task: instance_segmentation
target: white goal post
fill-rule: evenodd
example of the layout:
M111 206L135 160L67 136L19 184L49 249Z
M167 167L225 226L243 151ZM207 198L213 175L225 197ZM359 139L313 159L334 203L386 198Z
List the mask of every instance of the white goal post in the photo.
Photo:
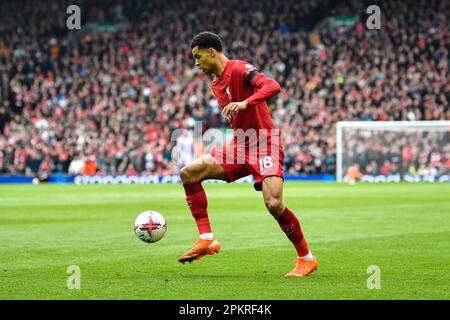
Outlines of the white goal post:
M386 173L393 172L388 176L393 177L398 181L409 180L416 177L443 175L450 177L450 121L339 121L336 128L336 180L340 182L345 181L347 169L356 164L361 166L361 173L370 176L387 176Z

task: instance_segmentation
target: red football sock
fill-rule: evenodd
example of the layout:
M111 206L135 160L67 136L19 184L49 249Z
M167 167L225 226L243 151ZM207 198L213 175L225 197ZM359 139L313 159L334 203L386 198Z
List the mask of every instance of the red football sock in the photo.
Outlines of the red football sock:
M300 225L299 221L295 215L286 207L282 214L276 219L280 226L283 231L289 239L294 245L296 250L299 257L305 256L309 253L309 249L306 241L304 238Z
M195 183L191 184L183 184L185 191L186 196L186 200L193 216L196 222L200 235L204 233L211 233L211 229L208 215L207 210L207 200L206 195L201 183Z

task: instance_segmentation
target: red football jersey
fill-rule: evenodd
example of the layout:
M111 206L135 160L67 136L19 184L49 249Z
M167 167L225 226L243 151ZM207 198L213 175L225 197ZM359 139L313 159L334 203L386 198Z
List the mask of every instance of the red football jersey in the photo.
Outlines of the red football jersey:
M251 174L255 179L255 190L262 191L262 179L269 176L276 176L283 177L283 162L284 158L279 131L275 127L270 115L266 100L278 93L280 89L279 84L274 80L257 71L255 67L245 61L235 60L228 60L221 77L215 77L212 83L212 91L222 109L231 102L237 102L248 101L249 105L246 110L239 110L233 117L228 119L234 133L233 138L228 145L218 149L213 148L211 153L219 162L226 173L228 183Z
M228 119L230 125L233 130L240 129L246 130L249 129L266 129L268 130L275 129L266 101L268 99L280 91L280 86L276 81L266 76L262 73L258 73L256 68L247 62L239 60L228 60L221 76L213 79L211 86L212 92L222 109L231 102L241 102L245 100L249 101L249 107L245 110L238 111L233 117Z

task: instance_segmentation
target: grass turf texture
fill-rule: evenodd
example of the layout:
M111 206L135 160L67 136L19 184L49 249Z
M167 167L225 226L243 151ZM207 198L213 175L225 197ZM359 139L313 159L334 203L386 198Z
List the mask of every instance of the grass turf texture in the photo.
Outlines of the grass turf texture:
M299 218L311 248L318 258L319 270L307 278L284 279L283 275L293 268L294 248L265 209L261 193L255 192L250 184L206 184L212 228L222 247L221 253L184 265L177 262L177 257L190 248L198 236L195 224L185 203L183 188L179 185L95 185L87 186L65 185L0 185L0 299L272 299L450 299L450 184L360 184L355 186L317 183L286 183L284 194L285 203ZM168 231L160 242L153 244L142 243L133 233L134 218L141 212L149 209L160 211L168 222ZM69 290L66 283L68 276L67 267L75 264L81 268L81 290ZM379 266L381 273L381 289L367 289L368 269L371 265Z

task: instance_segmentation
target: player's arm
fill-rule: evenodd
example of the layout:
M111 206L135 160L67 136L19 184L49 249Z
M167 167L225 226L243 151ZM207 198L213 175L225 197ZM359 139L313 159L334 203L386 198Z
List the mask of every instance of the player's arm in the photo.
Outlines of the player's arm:
M256 105L265 101L269 99L281 91L281 88L277 81L267 76L262 73L258 72L256 68L249 64L245 64L245 68L242 72L243 81L247 81L251 86L257 89L255 93L243 101L241 102L232 102L223 108L222 113L226 116L232 116L240 110L244 110L251 106Z
M252 95L245 100L251 106L253 106L263 102L269 99L280 92L281 88L277 81L261 73L254 69L249 75L248 80L251 86L252 86L258 90Z

